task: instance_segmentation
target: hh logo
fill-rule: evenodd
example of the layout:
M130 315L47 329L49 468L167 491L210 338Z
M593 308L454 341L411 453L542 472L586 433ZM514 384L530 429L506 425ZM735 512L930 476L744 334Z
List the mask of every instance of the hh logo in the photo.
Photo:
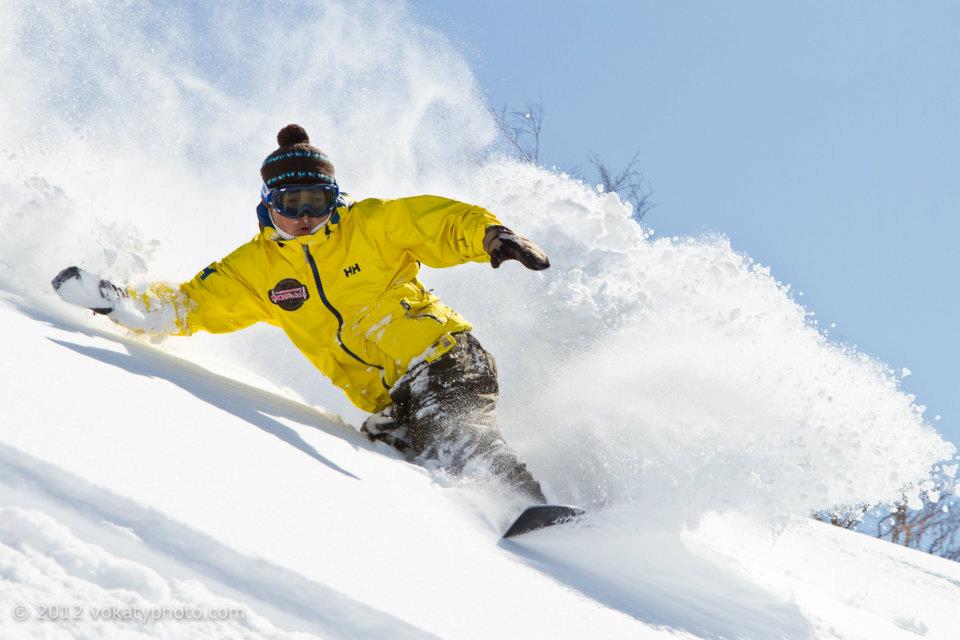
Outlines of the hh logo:
M359 263L355 263L354 265L343 269L345 276L348 277L361 271Z

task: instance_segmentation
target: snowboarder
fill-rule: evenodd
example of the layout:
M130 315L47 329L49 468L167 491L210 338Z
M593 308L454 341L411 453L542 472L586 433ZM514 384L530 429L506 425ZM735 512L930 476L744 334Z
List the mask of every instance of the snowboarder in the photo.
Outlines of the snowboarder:
M277 135L279 147L267 156L260 169L263 183L258 211L260 234L179 287L156 283L143 290L119 287L77 267L66 268L53 279L53 287L65 301L88 308L131 330L158 335L188 335L201 330L216 333L235 331L261 321L281 327L297 348L360 408L372 413L361 429L371 440L388 442L412 460L434 460L453 474L485 469L536 503L546 502L539 484L502 438L495 417L498 386L495 361L471 333L469 322L423 287L417 277L420 263L440 269L475 260L497 267L506 260L516 260L532 271L549 268L549 259L537 245L507 229L489 210L431 194L385 201L373 198L355 201L340 191L329 156L310 144L306 130L292 123Z

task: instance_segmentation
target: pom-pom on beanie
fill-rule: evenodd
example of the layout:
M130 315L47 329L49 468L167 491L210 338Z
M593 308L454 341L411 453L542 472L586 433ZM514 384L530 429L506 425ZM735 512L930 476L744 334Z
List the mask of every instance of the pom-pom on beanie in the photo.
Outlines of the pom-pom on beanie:
M279 147L264 160L260 170L262 178L268 188L294 184L330 184L334 182L335 167L325 153L310 145L309 134L298 124L289 124L281 129L276 137Z

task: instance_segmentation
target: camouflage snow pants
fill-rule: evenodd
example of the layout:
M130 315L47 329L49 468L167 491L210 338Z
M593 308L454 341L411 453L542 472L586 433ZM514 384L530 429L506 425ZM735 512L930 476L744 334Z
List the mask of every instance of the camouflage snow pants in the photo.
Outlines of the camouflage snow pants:
M498 392L497 374L495 361L470 332L455 333L456 345L432 363L421 362L410 369L389 392L395 404L365 420L361 430L370 440L387 442L412 459L433 460L452 475L461 475L473 467L481 467L520 493L539 503L546 502L540 486L517 455L504 441L497 425L495 411Z

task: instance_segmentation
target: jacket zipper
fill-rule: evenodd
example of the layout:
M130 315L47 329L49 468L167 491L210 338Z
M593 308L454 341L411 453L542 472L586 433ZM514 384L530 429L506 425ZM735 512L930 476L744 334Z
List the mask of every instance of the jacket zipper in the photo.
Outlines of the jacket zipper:
M433 320L444 326L445 322L433 314L427 313L422 313L414 316L411 312L411 305L405 300L401 300L400 304L405 311L405 314L408 319L417 319L428 318ZM420 291L423 291L422 287Z
M344 352L359 362L365 365L377 368L380 372L381 383L385 389L389 390L389 387L383 378L384 368L380 366L366 362L346 346L343 342L341 337L343 322L343 318L339 311L332 305L326 296L323 288L317 265L310 252L308 246L302 245L314 277L318 292L323 303L326 307L334 316L339 324L336 333L336 339L338 344Z

